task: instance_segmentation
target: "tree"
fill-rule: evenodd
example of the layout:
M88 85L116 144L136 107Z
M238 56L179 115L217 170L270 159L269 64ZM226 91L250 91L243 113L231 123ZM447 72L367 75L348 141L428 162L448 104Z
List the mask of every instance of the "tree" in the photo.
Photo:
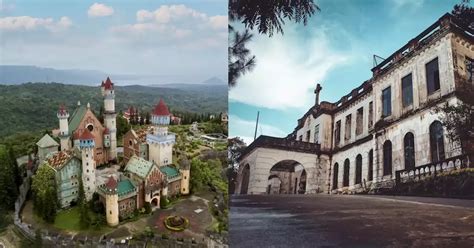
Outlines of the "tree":
M56 216L57 211L58 207L57 188L55 177L55 173L53 169L44 163L43 165L39 167L35 176L33 176L32 188L33 192L33 199L34 209L37 214L44 220L49 223L53 223Z
M131 129L131 125L128 122L123 116L119 115L118 115L116 119L117 127L117 139L119 139L126 133Z
M474 8L469 6L470 1L468 0L463 0L460 4L456 4L451 12L457 21L463 24L467 27L471 29L474 29Z
M16 199L18 195L18 188L16 180L17 176L14 172L18 173L18 168L16 165L16 160L12 161L11 152L11 147L8 148L4 146L0 145L0 209L13 210Z
M238 137L233 137L235 138L228 139L228 167L226 173L226 175L228 179L229 185L229 191L231 194L234 193L237 178L238 170L238 163L237 159L240 157L241 153L245 150L246 146L245 142L240 138Z
M39 248L43 247L43 243L42 234L40 229L36 229L35 233L34 246L35 248Z
M265 1L245 0L229 0L229 18L231 22L241 22L244 26L245 30L242 34L234 29L233 25L229 25L229 34L231 38L229 42L228 61L228 70L229 86L234 86L238 78L255 67L255 56L250 55L250 51L246 46L248 42L253 38L249 31L256 29L258 33L268 35L270 38L275 33L284 33L283 26L285 23L285 19L306 25L309 19L315 12L320 10L318 6L311 0L269 0Z
M89 227L91 223L91 219L89 213L88 205L85 196L85 194L82 180L79 180L79 187L78 198L77 202L78 202L79 211L80 217L79 215L80 221L79 221L81 229L85 229Z

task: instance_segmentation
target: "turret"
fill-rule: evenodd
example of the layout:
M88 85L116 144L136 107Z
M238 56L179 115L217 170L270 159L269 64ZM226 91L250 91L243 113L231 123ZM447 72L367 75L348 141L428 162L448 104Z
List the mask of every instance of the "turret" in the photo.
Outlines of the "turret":
M89 201L92 197L92 196L96 189L96 185L95 183L96 179L95 174L95 170L96 166L94 158L94 150L95 144L94 137L90 131L86 128L82 133L80 137L79 145L81 150L82 158L82 177L86 199Z
M106 182L104 191L105 195L106 220L108 225L114 227L112 226L117 226L119 223L119 214L118 195L118 191L117 189L118 183L114 178L113 176L110 176L107 182Z
M111 81L109 77L107 77L106 81L101 85L101 89L104 100L104 125L108 130L109 134L108 137L110 141L110 144L108 148L108 161L117 159L117 154L116 147L117 149L116 128L116 121L115 102L114 85Z
M182 176L181 179L181 187L180 191L181 195L185 195L189 194L190 188L189 190L190 180L190 165L189 160L185 157L187 156L182 156L179 164L180 165L179 170Z
M161 98L159 102L155 107L152 113L151 120L152 125L153 123L153 130L151 134L147 134L147 138L146 138L149 149L149 160L159 165L160 166L167 165L172 163L172 148L175 142L175 135L172 133L168 133L168 126L170 122L170 113L167 106Z
M64 105L61 105L57 113L57 116L59 120L59 134L61 150L69 150L70 148L70 139L68 123L69 114L67 110L65 109Z

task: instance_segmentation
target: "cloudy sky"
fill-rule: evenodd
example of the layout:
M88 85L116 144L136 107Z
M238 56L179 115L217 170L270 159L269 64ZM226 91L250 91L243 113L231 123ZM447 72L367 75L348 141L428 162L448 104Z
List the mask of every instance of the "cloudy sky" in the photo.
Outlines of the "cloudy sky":
M156 75L166 78L167 82L200 82L214 76L227 80L227 0L188 0L176 1L126 0L104 1L72 0L65 1L59 0L42 1L38 0L0 0L0 65L32 65L62 69L75 69L98 70L111 74Z
M334 102L371 77L372 59L373 53L386 58L428 27L446 12L450 12L453 6L460 1L412 0L390 0L338 1L322 0L317 2L321 9L310 21L307 26L286 24L284 35L275 35L271 38L256 34L249 46L258 61L255 69L241 78L236 87L229 91L230 136L241 136L248 143L253 140L256 115L260 111L260 126L257 130L258 134L277 136L281 137L291 133L296 126L298 120L314 103L314 89L317 83L322 84L321 100Z

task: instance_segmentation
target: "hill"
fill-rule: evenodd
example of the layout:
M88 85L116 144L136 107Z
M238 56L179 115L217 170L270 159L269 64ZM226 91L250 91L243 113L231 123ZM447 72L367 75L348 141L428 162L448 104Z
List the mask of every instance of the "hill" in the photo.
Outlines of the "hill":
M71 113L79 101L83 104L90 103L93 110L98 114L103 102L99 87L60 84L56 83L28 83L17 85L0 85L0 115L2 119L0 123L0 138L19 132L38 131L55 128L59 125L56 114L59 105L63 103ZM125 111L131 104L143 111L150 111L160 98L164 99L171 111L202 113L217 113L227 111L227 85L209 85L205 87L187 87L181 88L155 87L134 85L130 86L116 86L116 112Z

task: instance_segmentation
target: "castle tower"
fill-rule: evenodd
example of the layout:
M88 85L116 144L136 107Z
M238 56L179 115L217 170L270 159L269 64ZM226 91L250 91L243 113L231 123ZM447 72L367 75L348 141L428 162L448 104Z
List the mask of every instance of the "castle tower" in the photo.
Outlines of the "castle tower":
M86 199L89 201L92 197L92 196L96 189L95 180L96 182L95 170L96 166L94 158L94 148L95 146L94 137L90 131L86 127L80 137L80 146L82 157L82 178Z
M69 114L67 110L65 109L64 105L61 105L57 113L57 116L59 120L59 130L60 130L59 134L61 150L63 151L71 149L70 148L70 138L68 126L68 122Z
M114 176L110 176L106 184L105 185L105 200L106 216L106 220L108 225L113 227L118 225L119 223L119 211L118 198L117 187L118 183L117 182L113 177Z
M106 138L107 138L106 143L110 145L107 147L108 153L108 161L117 159L117 150L116 127L116 121L115 102L114 85L108 76L106 80L101 86L101 91L104 98L104 126L108 129L108 133Z
M151 120L152 125L153 123L153 129L152 133L147 134L146 139L149 149L149 161L156 163L158 166L162 166L167 165L172 163L172 149L175 142L175 135L168 132L168 126L170 122L170 113L167 106L161 98L159 102L155 107L152 113Z
M189 194L190 190L189 188L190 182L190 165L189 160L185 157L187 156L182 156L180 159L180 165L179 169L182 177L181 178L181 187L180 191L181 195L185 195Z

